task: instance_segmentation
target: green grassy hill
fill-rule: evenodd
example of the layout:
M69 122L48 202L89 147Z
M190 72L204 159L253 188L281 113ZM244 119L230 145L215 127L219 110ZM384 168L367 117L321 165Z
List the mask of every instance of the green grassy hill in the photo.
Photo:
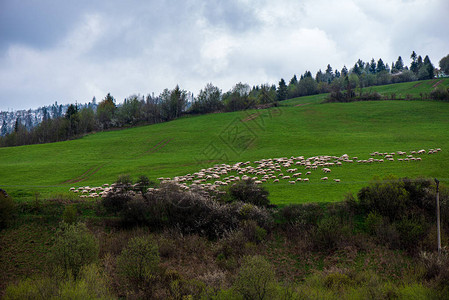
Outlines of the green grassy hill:
M92 134L78 140L50 144L5 148L0 148L0 187L6 190L17 199L32 199L37 192L45 198L68 192L69 187L94 186L113 182L119 174L129 174L135 178L139 175L146 175L152 179L177 176L195 172L218 163L231 163L279 157L329 155L340 156L344 154L361 159L368 159L372 151L389 152L441 148L441 153L422 156L422 161L404 162L397 161L372 164L345 164L340 167L332 167L329 181L321 182L322 172L314 171L310 176L310 182L292 185L286 181L264 184L270 192L272 201L280 204L293 202L320 201L340 201L347 192L355 192L376 176L392 175L414 177L420 176L437 177L443 182L449 182L449 103L433 101L382 101L320 104L326 95L317 95L284 101L280 107L268 109L187 117L167 123L128 129ZM412 95L429 92L439 79L369 88L383 94ZM438 84L449 87L449 79L444 79ZM332 182L334 178L342 179L340 183Z

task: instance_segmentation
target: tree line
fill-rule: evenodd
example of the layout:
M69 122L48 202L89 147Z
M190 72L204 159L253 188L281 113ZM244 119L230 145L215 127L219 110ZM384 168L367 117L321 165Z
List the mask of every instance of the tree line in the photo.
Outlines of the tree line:
M0 138L0 147L15 146L62 141L77 138L86 134L93 132L125 127L159 123L174 120L186 114L203 114L224 111L229 112L261 107L277 106L279 101L297 97L331 92L340 95L342 90L350 91L357 87L361 88L370 86L430 79L435 77L435 69L427 54L424 58L413 51L410 57L412 62L409 67L405 65L401 56L390 65L382 60L366 62L359 59L350 70L345 66L340 70L334 70L329 63L324 72L319 69L314 78L310 71L306 71L298 78L295 74L288 83L281 77L278 86L271 84L264 84L251 87L245 83L238 83L230 90L224 93L210 82L203 88L195 98L189 97L189 93L178 86L171 90L165 89L159 96L149 95L145 96L133 95L125 99L122 104L118 105L115 99L109 92L98 105L87 105L80 107L76 104L69 105L64 115L52 118L47 115L40 124L30 129L17 119L13 132ZM449 55L440 60L440 68L442 73L449 74Z

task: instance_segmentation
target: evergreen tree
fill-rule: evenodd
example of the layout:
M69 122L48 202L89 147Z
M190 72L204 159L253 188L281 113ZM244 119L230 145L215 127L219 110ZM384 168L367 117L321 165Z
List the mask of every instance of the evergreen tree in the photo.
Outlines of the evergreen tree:
M427 54L425 58L424 57L424 62L422 68L425 68L428 74L427 78L425 79L430 79L434 78L435 74L435 69L428 56Z
M346 77L348 74L349 73L347 68L345 67L347 66L344 66L341 71L341 77Z
M340 78L341 76L340 72L337 70L339 69L335 70L335 78Z
M412 60L410 67L410 71L411 71L416 74L419 70L418 64L417 61L417 54L413 51L410 57Z
M379 73L386 70L386 67L383 61L381 60L383 59L379 59L377 63L377 65L376 72Z
M370 63L369 67L369 71L371 74L375 74L377 69L377 66L375 61L374 58L373 58Z
M291 80L290 79L289 85L296 85L298 82L296 75L294 75Z
M402 71L404 68L404 64L402 59L401 56L399 56L395 64L393 66L392 64L392 68L394 66L395 69L399 71Z
M364 69L360 69L359 65L356 63L352 69L352 73L353 73L357 75L361 75L362 74L362 70ZM342 72L343 74L343 69Z
M279 84L277 92L277 97L278 101L281 101L286 99L288 91L288 89L284 79L282 77L281 80L280 79Z
M420 70L423 65L423 60L421 56L419 54L417 61L417 65L418 71Z
M309 71L307 71L305 72L303 77L305 78L310 77L308 78L312 78L312 73Z
M331 83L335 76L333 72L333 70L329 63L327 66L327 68L325 72L325 79L327 83Z
M326 82L325 75L322 73L321 68L317 73L315 77L316 82L318 83L322 82Z

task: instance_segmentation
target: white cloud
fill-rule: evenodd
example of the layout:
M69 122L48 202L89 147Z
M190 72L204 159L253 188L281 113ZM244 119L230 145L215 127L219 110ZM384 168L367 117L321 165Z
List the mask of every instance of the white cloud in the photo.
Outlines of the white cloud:
M309 69L313 74L330 64L334 69L341 69L345 65L349 68L360 58L365 61L381 58L388 64L401 55L406 62L412 50L424 56L428 53L435 66L449 51L449 41L447 37L449 1L441 0L413 1L365 0L302 0L265 1L245 0L204 2L193 0L163 3L132 1L128 3L99 1L74 11L78 16L73 16L63 28L71 28L67 31L58 30L49 44L34 44L35 38L19 44L16 39L4 40L0 37L0 45L5 45L0 51L0 110L30 108L49 104L57 100L62 103L89 101L94 96L101 100L109 91L119 101L134 93L159 93L165 88L173 88L176 84L195 93L211 81L225 91L240 81L253 85L267 82L277 84L281 77L288 80L295 74L300 75ZM31 24L20 23L20 34L24 35L24 28L33 29ZM55 5L44 0L41 5ZM7 30L15 32L12 23Z

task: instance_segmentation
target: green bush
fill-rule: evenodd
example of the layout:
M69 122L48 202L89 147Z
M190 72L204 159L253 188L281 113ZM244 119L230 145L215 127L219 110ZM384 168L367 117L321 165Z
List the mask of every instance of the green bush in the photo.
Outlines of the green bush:
M159 266L159 254L157 244L147 236L143 236L139 237L136 237L130 240L127 245L118 258L117 265L119 272L126 281L135 287L140 288L151 286L150 283L156 279L157 273Z
M30 278L22 280L15 284L9 285L5 291L4 299L12 300L33 299L31 300L64 299L111 299L115 298L109 293L108 281L106 277L95 264L82 267L77 281L70 277L61 280L57 278L53 277Z
M142 225L151 226L157 228L175 228L186 234L198 234L213 239L219 238L225 235L229 232L237 229L242 221L254 220L258 226L266 230L270 228L272 224L272 217L266 208L247 203L238 202L226 203L219 202L212 198L209 194L196 191L186 191L181 189L178 185L167 183L162 185L157 189L143 195L126 193L118 194L111 194L103 200L103 204L120 215L124 225Z
M73 276L74 279L77 279L79 272L83 266L93 263L98 259L99 247L97 240L90 232L84 223L69 224L62 222L57 230L54 244L50 252L50 261L55 270L56 269L60 268L65 276Z
M439 86L437 87L431 91L430 96L432 99L439 100L449 100L449 89L443 87L443 86Z
M274 271L270 263L261 256L250 256L245 258L237 276L237 278L233 285L233 289L245 299L274 299L276 296L277 288L277 284Z
M400 218L405 212L408 194L404 187L404 183L401 181L393 179L387 179L382 181L376 181L372 183L367 187L362 188L357 195L359 200L360 206L364 213L375 212L392 220Z
M308 203L304 204L291 204L284 207L280 211L280 215L283 220L293 225L305 228L316 226L318 222L323 216L324 212L323 208L316 203Z
M46 300L51 298L57 295L58 291L58 284L53 279L44 277L45 278L38 278L34 279L30 278L22 280L15 284L8 285L5 291L4 300L21 300L25 299L34 300Z
M14 217L16 210L16 206L12 198L4 194L0 191L0 230L9 226Z
M123 208L120 214L125 225L150 225L153 217L151 213L152 209L149 205L148 201L140 195L132 197L124 203Z
M417 248L418 244L417 242L423 240L427 232L428 226L425 221L421 218L417 217L409 218L405 217L395 223L394 224L399 234L401 244L401 248L409 251L413 251Z
M141 175L136 183L135 188L136 190L142 192L140 193L145 194L150 186L154 186L156 182L150 181L148 177L144 175Z
M248 241L258 244L264 240L267 234L267 231L263 228L259 227L255 221L254 220L250 220L248 221L244 221L241 226L241 230Z
M64 209L63 216L62 218L65 223L70 224L76 223L78 218L77 214L78 214L76 205L74 204L70 204L72 205L66 205Z
M133 199L133 194L131 192L124 189L114 188L113 190L108 193L106 197L102 198L101 202L103 206L108 213L112 213L116 215L117 215L123 211L127 202Z
M253 180L243 180L230 186L227 191L228 197L230 198L229 201L240 201L245 203L249 203L258 206L268 206L270 203L268 197L269 193L265 188L261 186L256 184Z
M330 216L322 219L319 223L312 236L313 241L315 248L319 251L328 251L333 250L337 248L341 245L347 240L351 233L351 229L348 224L344 224L337 216Z

